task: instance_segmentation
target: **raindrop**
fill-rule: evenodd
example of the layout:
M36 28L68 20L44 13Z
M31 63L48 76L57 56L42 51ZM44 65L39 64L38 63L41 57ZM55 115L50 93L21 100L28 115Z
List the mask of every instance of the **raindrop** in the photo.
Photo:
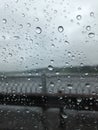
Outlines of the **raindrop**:
M51 64L55 63L54 62L54 60L50 60Z
M39 20L39 18L36 17L35 20L37 23Z
M85 110L88 110L90 108L87 106L85 106Z
M32 78L28 78L28 81L32 80L30 79Z
M93 17L94 16L94 12L90 12L90 16Z
M20 37L18 36L14 36L14 39L20 39Z
M6 38L3 34L2 38L5 40Z
M78 7L78 10L81 10L81 7Z
M63 114L61 115L63 119L67 119L69 117L65 114Z
M68 85L68 89L72 89L72 84L68 84L67 87Z
M54 10L54 14L58 13L57 12L57 10Z
M39 85L39 90L41 91L43 87L41 86L43 85Z
M20 130L23 130L25 128L21 127L20 126Z
M56 81L60 83L61 81L61 79L59 79Z
M88 76L88 73L85 73L85 76Z
M71 56L71 52L68 52L68 56Z
M58 29L58 30L61 34L64 30L63 26L59 26Z
M3 19L2 21L5 25L7 23L7 19Z
M2 48L4 49L5 52L6 50L6 48Z
M12 53L9 53L9 56L12 56Z
M67 62L64 64L67 66L70 64Z
M80 63L80 66L83 67L85 65L82 63Z
M3 110L0 110L0 113L3 113Z
M21 24L19 24L20 29L24 28L23 27L23 25Z
M96 95L96 92L92 92L93 95Z
M22 60L24 60L24 58L22 57L19 58Z
M37 125L33 125L35 126L33 127L37 129L39 127Z
M73 54L72 57L73 61L75 58L75 56Z
M66 46L68 44L70 43L67 41L65 41Z
M20 110L17 110L17 113L20 113Z
M95 35L95 33L90 32L88 35L89 38L93 38Z
M49 65L48 68L48 70L52 71L53 70L53 66Z
M33 43L33 39L30 39L30 42Z
M25 15L26 14L22 13L22 17L25 17Z
M15 0L15 1L17 4L19 0Z
M86 26L86 30L89 31L91 30L91 26Z
M31 112L28 110L26 110L26 113L29 114Z
M31 24L29 23L27 23L27 27L31 27Z
M79 104L82 100L83 99L77 99L77 101Z
M73 19L70 20L73 24L74 20Z
M87 83L84 85L88 88L90 88L90 84L88 83Z
M50 82L50 86L53 87L54 87L54 83L52 82Z
M51 47L55 47L55 45L53 44L51 44Z
M36 33L39 34L43 31L42 30L40 27L36 27Z
M69 88L71 91L72 87L73 86L68 86L68 90Z
M80 15L78 15L76 16L77 20L81 20L82 16Z
M57 75L61 74L57 71L56 74Z

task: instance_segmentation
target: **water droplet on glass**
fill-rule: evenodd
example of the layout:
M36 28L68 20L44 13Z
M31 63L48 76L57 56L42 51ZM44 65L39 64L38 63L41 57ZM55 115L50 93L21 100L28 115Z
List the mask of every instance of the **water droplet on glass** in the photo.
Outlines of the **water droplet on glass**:
M20 37L18 36L14 36L14 39L20 39Z
M57 75L61 74L57 71L56 74Z
M33 43L33 39L30 39L30 42Z
M70 43L68 41L64 41L66 45Z
M85 106L85 110L88 110L90 108L87 106Z
M15 1L17 4L19 0L15 0Z
M28 110L26 110L26 113L29 114L31 112Z
M54 14L58 13L57 12L57 10L54 10Z
M36 27L36 33L39 34L43 31L42 30L40 27Z
M17 110L17 113L20 113L20 110Z
M4 49L5 52L6 50L6 48L2 48Z
M23 130L25 128L21 127L20 126L20 130Z
M60 115L63 117L61 118L67 119L69 117L65 114Z
M70 64L67 62L64 64L67 66Z
M26 14L22 13L22 17L25 17L25 15Z
M77 99L77 101L79 104L82 100L83 99Z
M95 35L95 33L90 32L88 35L89 38L93 38Z
M24 60L24 58L22 57L19 58L22 60Z
M71 56L71 52L68 52L68 56Z
M3 34L2 38L5 40L6 38Z
M52 82L50 82L50 86L53 87L54 87L54 83Z
M3 19L2 21L5 25L7 23L7 19Z
M91 26L86 26L86 30L89 31L91 30Z
M12 56L12 53L9 53L9 56Z
M81 10L81 7L78 7L78 10Z
M51 47L55 47L55 45L53 44L51 44Z
M73 24L74 20L73 19L70 20Z
M72 84L68 84L67 87L68 85L68 89L72 89Z
M88 88L91 86L89 85L91 84L87 83L84 85Z
M90 16L93 17L94 16L94 12L90 12Z
M82 16L81 15L77 15L76 18L77 20L81 20Z
M24 28L23 27L23 25L21 24L19 24L20 29Z
M32 78L28 78L28 81L32 80L30 79Z
M61 34L64 30L63 26L59 26L58 29L58 30Z
M72 57L73 61L75 58L75 56L73 54Z
M83 67L85 65L82 63L80 63L80 66Z
M88 73L85 73L85 76L88 76Z
M37 129L39 127L36 125L34 125L34 128Z
M52 71L53 70L53 66L49 65L48 68L48 70Z
M61 79L59 79L56 81L60 83L61 81Z
M29 23L26 24L28 25L26 26L31 27L31 24Z
M51 64L55 63L54 62L54 60L50 60Z
M69 88L71 91L72 87L73 86L68 86L68 90Z
M39 18L35 18L35 21L38 22L39 20Z

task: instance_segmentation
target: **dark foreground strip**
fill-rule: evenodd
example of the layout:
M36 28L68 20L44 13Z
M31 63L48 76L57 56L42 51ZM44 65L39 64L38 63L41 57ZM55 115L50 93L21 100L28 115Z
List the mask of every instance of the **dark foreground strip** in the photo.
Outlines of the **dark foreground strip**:
M78 95L74 94L46 94L42 93L44 94L33 93L35 94L16 94L6 93L8 94L1 93L0 96L0 104L5 105L10 105L27 106L36 106L44 108L61 108L65 107L67 109L82 110L93 111L91 110L98 111L98 96L96 95L82 95L76 94Z

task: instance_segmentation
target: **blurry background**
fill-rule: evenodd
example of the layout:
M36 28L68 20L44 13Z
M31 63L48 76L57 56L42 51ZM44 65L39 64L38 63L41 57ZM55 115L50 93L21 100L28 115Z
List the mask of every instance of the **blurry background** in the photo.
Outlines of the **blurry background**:
M98 51L98 1L96 0L59 0L60 1L54 0L0 0L0 71L4 72L5 71L19 71L35 69L42 68L46 68L50 66L57 67L77 66L94 65L98 65L98 59L97 61Z

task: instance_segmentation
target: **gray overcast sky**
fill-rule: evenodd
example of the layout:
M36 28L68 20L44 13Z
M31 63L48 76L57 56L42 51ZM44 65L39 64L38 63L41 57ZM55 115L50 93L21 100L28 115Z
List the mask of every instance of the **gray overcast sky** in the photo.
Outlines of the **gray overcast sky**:
M98 0L4 0L0 0L0 71L19 71L32 69L39 68L47 67L51 65L54 67L72 66L81 65L98 65L98 8Z

